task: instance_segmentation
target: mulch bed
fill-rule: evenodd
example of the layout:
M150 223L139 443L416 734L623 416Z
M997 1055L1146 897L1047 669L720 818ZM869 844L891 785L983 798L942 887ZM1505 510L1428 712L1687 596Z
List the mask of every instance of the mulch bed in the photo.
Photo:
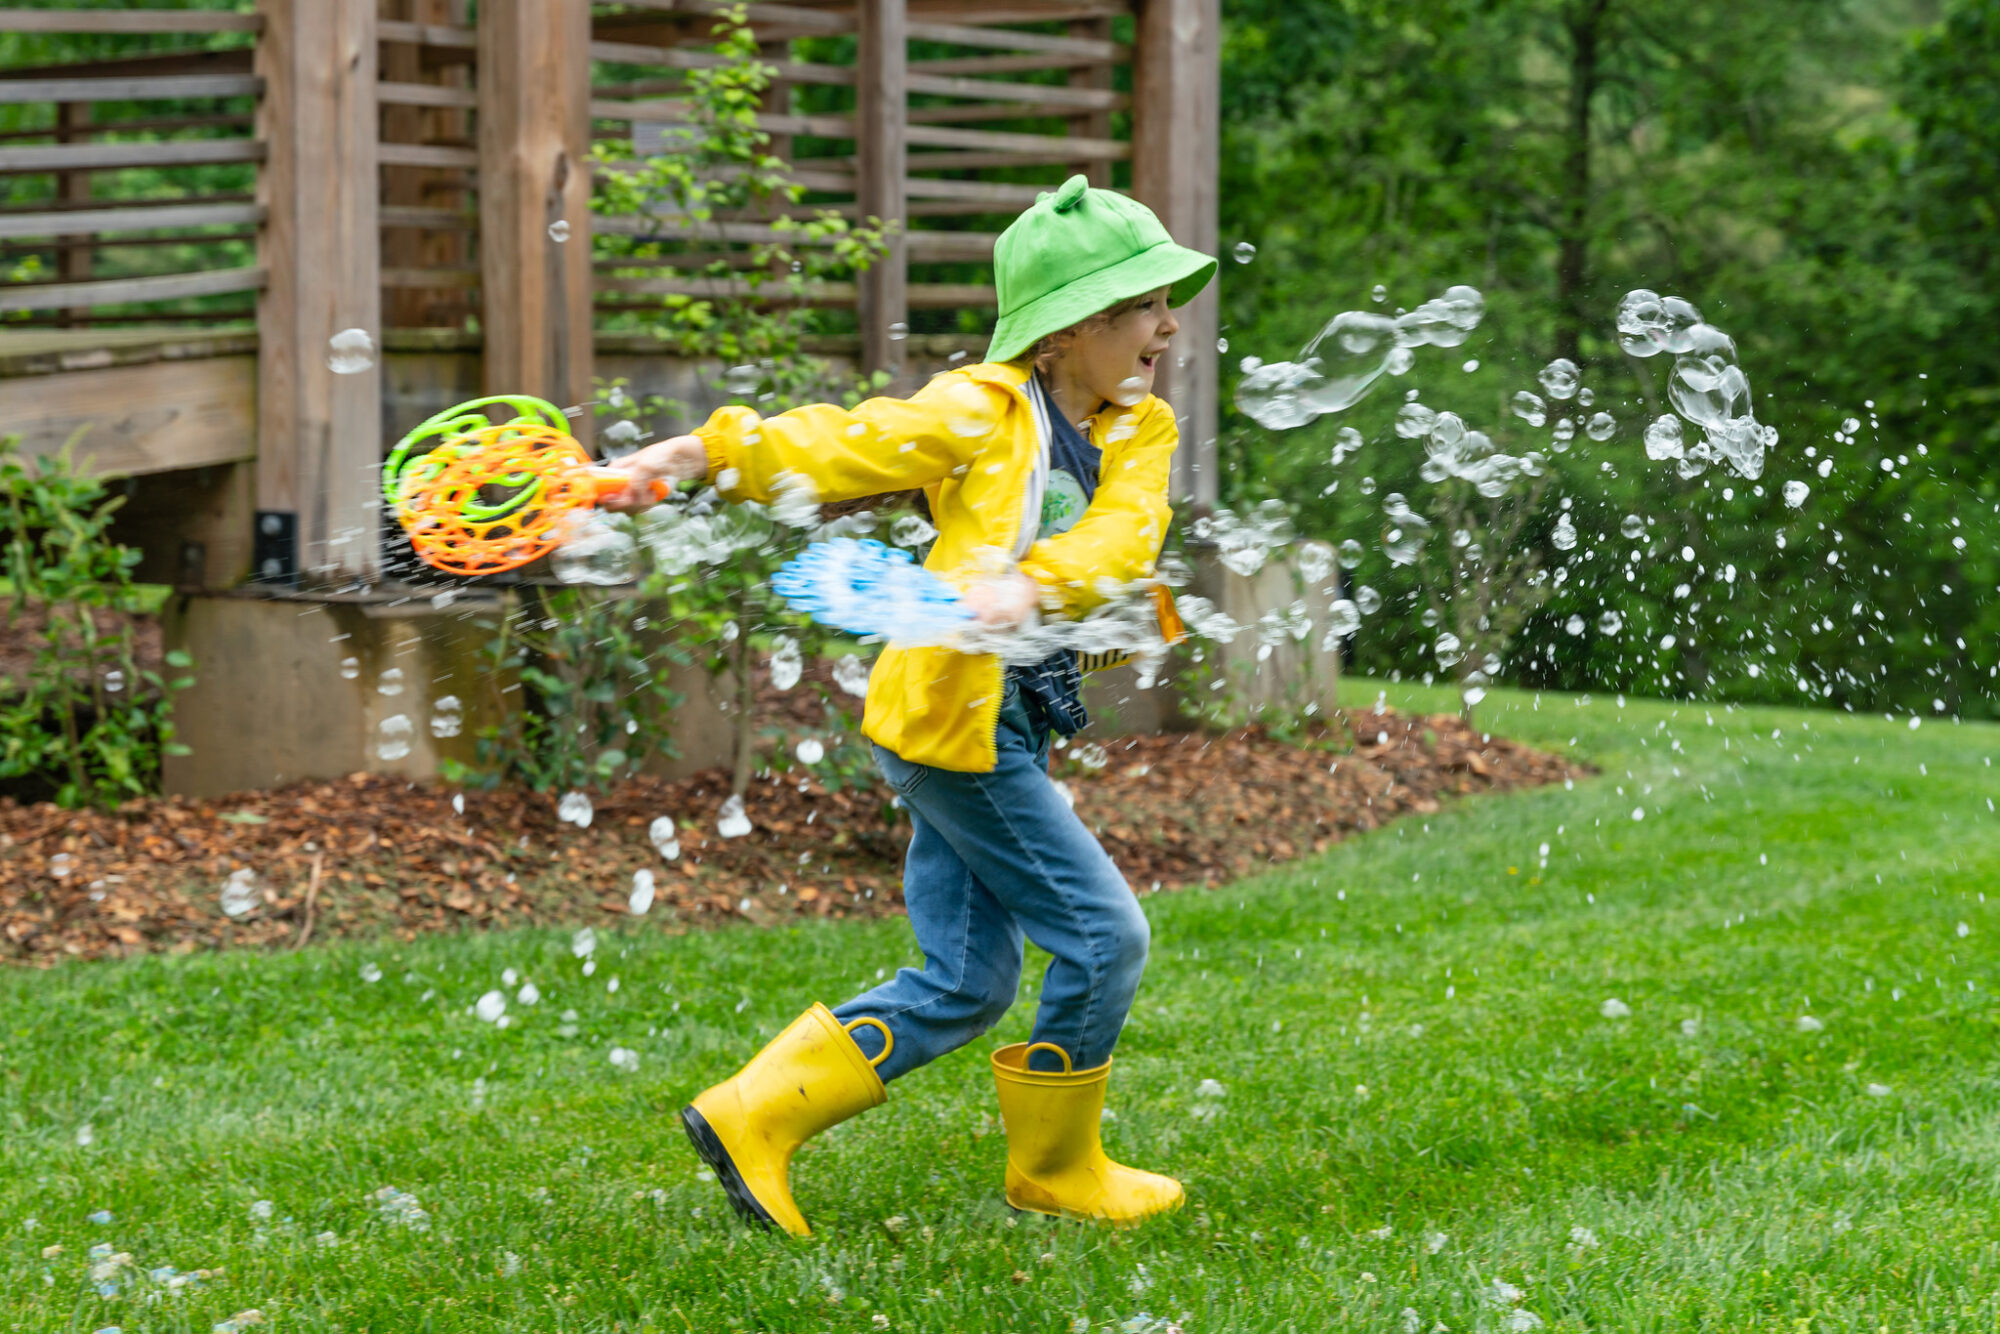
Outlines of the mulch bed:
M245 946L287 948L308 940L510 925L602 922L626 915L635 871L650 867L658 883L650 915L674 929L738 918L765 924L796 916L882 916L901 912L900 865L909 830L882 786L830 791L799 768L760 776L745 799L752 833L726 840L715 829L728 775L719 769L677 782L635 777L597 795L587 829L559 821L554 797L515 789L484 793L363 774L216 800L144 799L106 814L0 801L0 959L21 963ZM1138 892L1217 884L1318 850L1404 814L1434 812L1445 798L1549 783L1588 771L1561 758L1470 730L1455 716L1412 717L1367 708L1334 715L1287 742L1260 729L1113 738L1059 752L1055 773L1074 793L1077 807ZM256 875L256 906L233 920L220 910L224 880L245 867ZM682 824L679 859L666 862L648 840L649 825L663 814Z

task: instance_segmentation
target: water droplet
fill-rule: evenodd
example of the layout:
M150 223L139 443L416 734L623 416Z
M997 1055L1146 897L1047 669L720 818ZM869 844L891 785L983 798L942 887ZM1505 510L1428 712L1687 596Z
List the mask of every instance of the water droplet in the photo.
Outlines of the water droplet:
M1477 358L1467 359L1463 364L1461 368L1464 373L1472 373L1479 369L1480 363Z

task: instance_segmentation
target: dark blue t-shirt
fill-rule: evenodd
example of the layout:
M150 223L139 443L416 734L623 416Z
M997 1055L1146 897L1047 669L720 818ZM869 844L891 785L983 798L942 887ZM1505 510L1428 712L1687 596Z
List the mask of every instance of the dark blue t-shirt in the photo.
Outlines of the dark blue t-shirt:
M1051 432L1049 480L1044 494L1038 540L1069 530L1088 508L1097 487L1102 453L1071 421L1055 409L1053 395L1049 395ZM1017 680L1035 721L1063 735L1072 735L1088 724L1089 717L1081 702L1081 673L1075 651L1060 650L1038 663L1011 667L1010 674Z

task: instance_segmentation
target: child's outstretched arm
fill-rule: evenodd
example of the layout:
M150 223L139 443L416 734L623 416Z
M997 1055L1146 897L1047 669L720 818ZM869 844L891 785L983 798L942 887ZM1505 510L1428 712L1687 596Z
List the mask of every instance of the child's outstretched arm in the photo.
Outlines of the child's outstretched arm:
M818 501L835 502L927 486L967 466L990 435L1007 404L1006 392L949 374L936 378L908 399L872 398L849 410L830 405L809 405L766 419L745 406L719 408L695 433L652 445L616 465L633 474L635 484L608 507L634 510L649 502L644 486L655 478L681 480L708 477L727 500L772 502L793 477L810 484Z
M1171 459L1178 442L1178 430L1170 407L1155 398L1127 419L1134 433L1123 441L1108 437L1096 491L1086 511L1068 531L1037 541L1021 563L1021 570L1042 585L1045 602L1072 614L1083 612L1105 600L1100 584L1106 580L1122 583L1151 576L1171 518L1168 497ZM1115 438L1125 426L1115 424L1110 435Z

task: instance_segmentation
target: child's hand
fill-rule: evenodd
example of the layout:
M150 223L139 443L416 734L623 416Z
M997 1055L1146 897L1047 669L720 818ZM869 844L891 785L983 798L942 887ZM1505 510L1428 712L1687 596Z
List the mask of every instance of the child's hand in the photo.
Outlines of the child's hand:
M964 600L982 626L997 629L1011 628L1021 623L1039 607L1041 587L1033 578L1017 571L1000 577L975 583L964 593Z
M652 482L663 480L670 484L704 478L708 469L706 448L697 436L683 435L651 444L620 460L606 465L608 470L627 473L631 479L625 490L601 501L602 508L618 512L637 512L649 508L657 499L652 489Z

